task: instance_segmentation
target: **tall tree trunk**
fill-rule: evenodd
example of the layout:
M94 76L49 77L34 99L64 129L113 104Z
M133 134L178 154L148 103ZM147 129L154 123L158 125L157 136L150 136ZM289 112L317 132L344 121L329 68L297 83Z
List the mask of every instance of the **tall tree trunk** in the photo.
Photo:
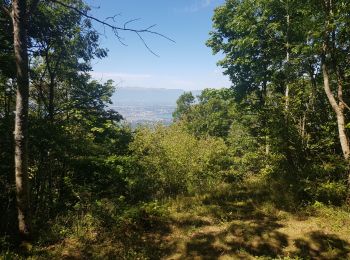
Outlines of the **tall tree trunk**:
M28 110L29 88L28 62L27 41L27 0L13 0L12 3L13 10L12 17L13 17L14 45L15 58L17 73L16 113L14 138L15 142L15 169L16 191L16 197L18 213L19 234L22 241L28 240L30 237L30 214L28 168L28 150L27 146L28 134Z
M49 103L48 107L49 117L50 122L53 123L54 121L54 90L54 77L50 77L49 90Z
M329 74L327 65L324 56L322 63L322 69L324 84L324 89L328 99L335 113L336 113L338 129L340 143L345 161L349 159L350 151L349 141L346 133L345 124L344 106L341 101L339 105L338 104L331 90L329 79ZM339 88L338 91L339 93Z
M54 103L55 79L55 75L52 68L51 67L49 56L49 49L47 49L45 54L46 58L46 63L48 74L50 79L48 91L49 98L48 101L48 112L50 123L53 123L54 119Z
M331 0L325 0L323 4L325 11L326 16L325 23L325 28L323 48L323 54L321 55L322 63L322 70L324 82L324 88L329 101L332 107L336 114L337 120L339 138L344 158L349 166L349 160L350 152L349 139L346 132L346 127L345 116L344 112L346 104L343 100L343 84L340 71L339 64L336 59L336 39L335 35L336 30L333 26L334 22L334 2ZM334 96L331 89L329 75L328 64L326 59L327 55L329 56L333 66L332 68L337 75L337 101ZM350 173L348 169L348 191L347 202L350 206Z

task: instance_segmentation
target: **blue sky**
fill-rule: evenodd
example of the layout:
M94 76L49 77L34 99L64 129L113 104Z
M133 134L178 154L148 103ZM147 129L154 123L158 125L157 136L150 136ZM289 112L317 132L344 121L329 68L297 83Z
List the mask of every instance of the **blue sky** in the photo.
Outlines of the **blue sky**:
M121 45L111 31L106 28L105 35L101 35L101 45L109 49L108 58L93 61L93 77L103 81L111 78L122 87L140 87L173 88L189 90L226 87L231 86L228 78L222 75L221 69L215 64L221 58L220 54L213 57L211 49L205 46L212 23L211 19L215 7L223 4L224 0L87 0L92 7L91 14L101 19L118 14L116 18L119 25L123 25L126 21L136 18L142 18L128 26L135 28L144 28L154 24L158 25L153 29L177 41L174 43L157 36L144 34L143 36L150 48L161 57L154 56L144 47L138 36L132 33L120 32L127 46ZM100 32L104 31L102 27L95 25Z

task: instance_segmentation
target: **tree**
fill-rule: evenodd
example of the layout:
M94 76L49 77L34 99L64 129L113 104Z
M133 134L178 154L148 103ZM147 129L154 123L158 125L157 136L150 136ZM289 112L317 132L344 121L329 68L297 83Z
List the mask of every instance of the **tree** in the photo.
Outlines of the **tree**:
M328 161L332 158L337 158L339 169L343 169L344 162L348 164L349 150L349 142L347 130L348 108L346 101L350 93L345 87L349 79L349 53L350 47L349 36L349 3L345 1L333 1L267 0L227 0L224 5L216 8L213 19L213 29L206 44L212 48L214 53L223 52L224 58L217 63L224 68L224 73L230 76L236 100L240 102L240 109L251 115L256 115L258 120L254 121L255 130L251 129L253 136L260 139L260 145L265 144L266 168L271 164L271 157L280 158L278 163L280 172L285 172L287 178L291 177L298 181L309 178L316 182L328 178L324 176L315 178L311 173L317 168L322 168L322 161ZM344 175L334 174L332 181L345 181ZM345 160L339 160L341 155ZM299 182L300 190L303 185ZM347 182L350 183L350 175Z
M349 68L349 64L346 56L350 49L350 42L345 35L349 32L347 28L350 24L350 19L345 15L350 9L350 5L344 1L335 2L328 0L322 1L323 11L321 14L321 18L323 21L323 28L321 32L322 41L321 62L324 86L324 89L330 104L336 115L340 142L343 154L345 160L348 161L350 154L350 150L349 139L346 130L346 123L345 108L350 109L344 100L345 98L343 87L347 80L346 76L346 72ZM331 79L330 68L335 75L336 84L332 84ZM334 95L332 89L332 85L335 85L337 96ZM349 176L349 185L350 183L350 174Z
M206 135L226 138L230 129L232 123L234 119L236 106L234 100L234 92L230 89L204 89L195 101L191 92L184 93L177 101L177 107L174 113L174 118L185 124L189 131L198 136L206 136Z
M324 1L322 11L314 1L303 2L296 0L277 1L273 0L245 1L228 0L225 4L217 9L213 19L214 27L207 45L211 47L215 53L222 51L226 57L219 63L230 77L234 88L239 97L246 98L248 103L253 104L256 96L260 102L255 106L260 112L266 106L266 98L283 95L284 113L290 113L291 86L298 86L300 77L310 82L311 93L305 87L303 91L308 97L305 112L310 113L310 108L315 105L316 94L321 74L323 78L325 91L330 102L337 115L339 138L345 159L348 159L349 147L345 127L344 109L348 105L344 102L342 86L346 80L344 71L348 66L345 54L349 47L345 36L348 19L345 15L348 5L342 2L331 5L331 1ZM338 82L338 105L331 89L331 83L332 79L329 73L335 73L334 80ZM305 136L305 121L307 116L304 112L300 117L303 122L300 127L302 135ZM266 126L269 115L262 116L264 130ZM324 24L322 29L319 24ZM286 142L289 136L285 136Z
M14 137L15 141L15 165L16 187L16 194L18 213L19 234L22 240L27 240L30 236L30 216L28 170L28 110L29 88L29 69L28 65L27 36L28 17L27 10L27 1L23 0L13 0L12 5L13 10L12 12L14 39L14 47L17 77L16 112Z
M182 118L189 110L192 104L194 103L195 99L192 93L193 92L184 92L178 99L176 102L177 106L175 111L173 112L173 116L175 120L178 120Z
M0 5L2 12L9 16L12 20L12 25L14 34L13 43L15 56L16 70L16 82L17 86L16 99L15 135L14 139L15 147L16 194L17 199L19 230L20 236L22 240L28 240L30 237L30 208L29 195L28 172L28 121L29 99L29 66L28 62L29 58L28 50L28 46L31 42L30 37L34 37L35 40L40 39L40 30L49 29L45 32L50 32L57 33L54 23L50 23L50 28L36 19L37 15L37 7L47 5L60 6L71 11L76 13L80 17L85 17L91 23L92 20L112 29L118 40L122 43L122 39L119 34L120 31L129 31L137 34L149 51L156 55L148 46L142 37L142 33L150 33L171 40L171 39L151 29L155 26L151 26L143 29L134 29L126 26L132 21L126 22L123 27L112 24L89 15L85 4L81 1L55 1L34 0L30 1L22 0L14 0L12 1L5 1ZM44 49L45 57L48 73L50 80L48 94L48 114L51 121L54 121L55 76L56 70L51 61L53 57L50 47L45 46L49 48ZM28 31L33 28L37 31L38 35L28 35ZM51 19L55 19L54 15ZM50 35L45 36L50 38ZM59 63L56 58L56 63Z

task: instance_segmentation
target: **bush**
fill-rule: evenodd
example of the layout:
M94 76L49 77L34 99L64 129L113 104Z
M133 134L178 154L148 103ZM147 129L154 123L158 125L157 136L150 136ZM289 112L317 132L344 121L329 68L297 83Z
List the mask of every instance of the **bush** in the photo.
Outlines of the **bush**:
M345 201L344 200L346 197L347 191L347 187L345 183L344 182L328 181L323 183L318 184L314 195L316 200L327 204L340 205Z
M155 196L172 195L183 193L199 192L204 191L222 181L224 174L229 168L229 160L227 157L227 147L222 139L219 138L209 137L198 139L193 135L189 134L181 125L173 125L169 127L156 126L155 129L145 128L140 128L136 133L135 138L130 147L134 154L138 159L139 164L143 170L141 178L147 182L152 191Z
M262 146L254 136L250 133L249 129L239 122L238 121L233 123L227 138L227 142L229 147L229 153L233 160L233 165L231 171L231 175L227 177L235 179L243 179L245 175L256 174L264 167L265 160L266 156L262 150Z

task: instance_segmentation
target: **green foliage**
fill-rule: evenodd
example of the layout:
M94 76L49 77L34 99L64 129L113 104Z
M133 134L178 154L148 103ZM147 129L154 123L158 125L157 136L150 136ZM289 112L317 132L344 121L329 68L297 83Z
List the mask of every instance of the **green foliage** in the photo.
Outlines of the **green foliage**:
M137 131L134 140L131 145L131 149L133 153L137 158L144 172L142 178L145 183L147 183L149 189L156 197L176 195L180 193L199 192L206 190L214 186L222 180L223 174L229 169L229 160L226 156L227 152L227 147L222 139L210 137L198 139L189 133L180 125L175 124L169 127L157 126L154 130L146 128L142 128Z
M178 99L172 126L141 127L133 131L128 125L121 123L122 117L118 112L109 109L115 88L112 80L102 83L91 79L89 74L92 59L106 57L107 51L99 47L99 37L90 20L82 16L90 8L81 0L70 1L79 12L64 7L52 1L40 1L28 29L30 55L29 168L34 228L40 233L35 235L40 246L59 244L53 253L43 253L43 257L50 258L78 252L74 257L78 259L86 255L93 259L118 258L136 259L151 256L156 259L162 258L159 252L151 253L155 246L152 237L145 247L144 234L160 227L168 221L168 198L185 200L185 196L195 195L195 199L182 206L184 210L190 209L194 201L201 214L215 214L220 221L232 220L234 216L243 218L255 205L261 203L262 209L252 213L265 218L279 209L295 211L306 205L320 211L325 210L326 204L343 205L349 193L347 185L348 163L343 160L337 134L336 118L323 92L322 62L329 64L331 88L340 82L344 85L344 101L349 97L348 83L350 79L349 52L349 3L342 1L334 2L332 12L327 12L327 4L320 7L314 1L244 0L228 0L214 11L213 28L207 44L216 53L222 52L224 56L219 63L232 81L231 89L206 89L195 98L191 92L186 92ZM0 210L0 249L5 252L0 257L17 258L22 257L11 251L16 238L16 216L14 178L14 145L13 134L16 84L10 19L0 12ZM324 62L322 45L328 40L333 43ZM189 232L206 222L192 220ZM106 240L114 244L99 250L99 241ZM252 184L236 192L238 184ZM324 38L330 31L334 32L329 39ZM252 230L251 225L242 227Z
M184 92L178 99L176 102L177 103L177 107L175 111L173 112L173 116L175 120L180 119L187 113L191 106L195 101L195 99L191 92Z
M265 160L265 156L264 152L259 144L259 139L255 137L250 133L250 129L248 127L237 120L235 120L232 125L229 133L227 138L227 142L229 147L229 153L232 159L233 159L232 168L233 177L236 176L236 178L243 178L248 175L255 174L259 173L264 166Z
M338 182L334 181L333 182L329 181L320 184L316 191L315 197L316 197L318 201L322 201L331 204L336 204L341 205L343 201L339 201L339 199L344 198L346 197L347 191L347 187L345 183Z
M232 89L239 112L234 114L234 118L239 119L233 121L230 128L233 134L228 139L235 161L234 167L240 172L260 172L267 177L271 185L271 194L275 194L275 198L283 199L282 189L289 194L286 198L286 203L304 203L317 200L327 203L342 204L346 195L345 184L347 180L348 165L342 158L335 116L323 92L323 76L320 68L322 61L322 46L330 40L334 45L328 52L326 61L330 68L331 87L335 89L337 81L348 82L349 63L344 61L344 51L349 49L349 42L344 40L345 25L350 22L344 15L350 6L343 1L335 3L326 2L322 5L313 2L261 0L257 1L246 0L242 1L228 0L216 9L213 18L213 29L207 44L216 53L223 52L224 58L218 63L232 80ZM342 98L348 97L349 93L345 91ZM327 38L327 33L334 32L331 37ZM340 71L338 66L344 67Z
M177 107L174 115L174 119L181 119L181 120L189 131L198 137L207 135L217 137L226 138L234 118L236 106L234 102L233 93L230 89L206 89L201 92L196 101L190 92L184 94L177 100ZM188 99L191 100L184 104L184 99Z

